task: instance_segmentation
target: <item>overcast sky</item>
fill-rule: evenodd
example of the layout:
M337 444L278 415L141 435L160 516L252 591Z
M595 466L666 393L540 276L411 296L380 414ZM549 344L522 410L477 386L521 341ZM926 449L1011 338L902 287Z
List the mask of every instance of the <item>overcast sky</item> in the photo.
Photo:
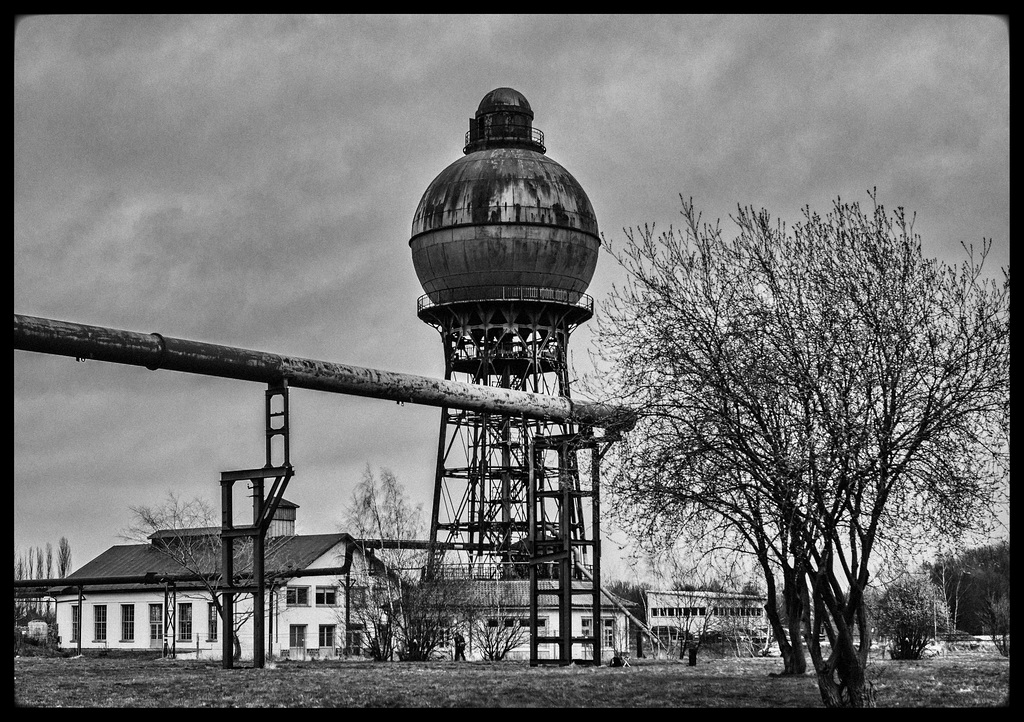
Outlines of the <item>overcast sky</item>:
M792 220L806 204L825 214L837 197L869 203L867 190L877 186L880 203L914 212L927 253L955 261L961 244L993 239L992 268L1009 264L1009 43L1007 22L993 16L34 16L16 25L14 60L14 312L433 377L444 374L440 337L415 316L418 285L408 245L413 213L429 181L460 156L470 117L487 91L507 85L526 95L550 155L570 171L587 191L605 237L621 241L623 226L677 223L680 193L727 228L737 205L761 207ZM17 351L14 355L14 551L70 539L76 569L115 543L130 519L129 506L161 504L169 491L218 503L220 472L263 465L263 385ZM344 507L365 466L391 468L429 513L439 409L295 389L291 393L291 458L297 472L285 496L298 504L299 533L338 532ZM590 291L599 309L618 273L610 256L602 255ZM584 326L570 344L576 373L585 375L590 334ZM607 552L628 540L611 529Z

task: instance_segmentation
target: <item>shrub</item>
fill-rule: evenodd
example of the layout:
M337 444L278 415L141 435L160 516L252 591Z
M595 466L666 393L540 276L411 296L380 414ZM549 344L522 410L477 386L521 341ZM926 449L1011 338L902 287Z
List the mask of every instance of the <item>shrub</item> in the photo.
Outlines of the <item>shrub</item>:
M916 660L921 659L930 641L934 640L936 632L946 617L945 603L940 590L926 578L908 577L893 583L885 589L873 614L879 632L889 639L889 650L892 659Z

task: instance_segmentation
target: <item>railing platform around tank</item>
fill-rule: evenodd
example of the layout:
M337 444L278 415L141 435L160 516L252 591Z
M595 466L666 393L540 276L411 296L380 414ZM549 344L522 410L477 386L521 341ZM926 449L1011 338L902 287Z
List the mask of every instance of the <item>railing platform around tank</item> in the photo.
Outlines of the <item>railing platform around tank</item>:
M525 142L536 147L542 153L546 152L544 132L536 128L516 125L495 125L487 127L483 132L470 130L465 133L464 152L468 153L477 145L482 145L492 141L517 142Z
M434 307L457 303L507 301L550 302L574 306L593 314L594 298L584 293L562 289L526 286L480 286L463 288L443 289L420 296L417 301L417 312Z

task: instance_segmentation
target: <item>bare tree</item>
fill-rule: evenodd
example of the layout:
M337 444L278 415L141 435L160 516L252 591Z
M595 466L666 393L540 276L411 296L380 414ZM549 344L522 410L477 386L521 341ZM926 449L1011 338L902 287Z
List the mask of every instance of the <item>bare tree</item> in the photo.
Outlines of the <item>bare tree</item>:
M35 579L47 579L54 578L54 557L52 544L47 542L45 549L41 547L29 547L26 558L25 552L15 550L14 565L14 580ZM54 613L51 604L51 598L40 595L36 592L23 592L15 598L15 619L24 619L28 613L41 614L49 621ZM67 576L58 570L58 577Z
M428 558L423 545L414 543L422 538L425 529L422 505L412 505L407 498L404 488L391 470L381 469L378 477L367 464L361 481L354 490L345 518L346 530L374 554L380 563L372 577L365 582L367 603L356 610L355 615L368 637L368 646L375 659L390 659L396 651L402 659L425 659L444 642L461 599L456 582L441 575L423 574Z
M479 648L484 658L493 661L503 660L510 651L528 642L530 638L530 620L522 616L522 607L515 605L508 595L510 589L509 585L500 581L481 580L474 583L472 604L467 607L466 614L470 631L470 644Z
M1004 593L996 592L990 593L985 599L981 614L983 622L983 627L991 637L996 648L1002 656L1009 657L1010 651L1010 623L1011 619L1010 606L1010 596L1008 591Z
M407 638L416 640L415 650L409 650L409 658L426 660L436 650L450 641L459 619L463 618L470 601L467 595L468 586L465 579L460 576L447 576L437 571L442 565L440 556L427 557L427 563L436 564L434 573L422 573L418 578L410 580L404 587L403 606L403 626Z
M54 560L53 553L53 548L51 543L47 542L45 549L45 574L43 578L53 578L53 564ZM51 601L48 597L45 602L45 612L48 618L51 613Z
M15 551L14 564L14 580L23 580L29 578L28 566L25 557L24 552L19 551ZM15 595L14 608L14 619L16 624L21 623L26 616L28 609L28 602L22 595ZM20 638L16 634L16 640Z
M874 703L864 672L871 638L862 597L876 562L907 547L908 540L955 540L996 518L1007 491L1009 407L1009 271L1000 283L985 276L983 268L990 241L956 267L926 258L902 208L889 215L877 202L871 211L839 200L824 218L808 209L791 230L762 211L742 207L733 219L740 233L727 240L718 226L703 225L691 202L683 202L684 232L627 231L628 245L617 257L629 276L625 287L614 289L599 327L599 361L610 364L605 394L637 409L638 426L617 449L614 489L624 521L639 532L654 529L669 533L690 522L729 525L757 557L786 570L784 595L803 604L797 616L827 706L866 706Z
M346 511L346 530L376 552L376 558L381 563L376 576L367 586L373 603L358 610L357 615L368 634L371 652L389 657L396 650L403 659L427 660L432 653L447 642L453 627L467 603L464 580L445 575L443 556L430 557L423 543L426 528L421 504L411 504L402 485L390 469L381 469L378 477L368 465Z
M57 560L57 576L62 579L71 573L72 563L72 556L71 545L67 538L62 536L58 543Z
M348 642L348 635L354 630L358 630L363 648L376 661L391 661L396 651L396 637L394 617L398 607L393 590L397 581L388 572L387 568L375 560L371 554L366 559L366 565L350 573L350 583L345 585L351 617L344 620L351 626L346 629L346 646Z
M209 502L200 498L185 500L170 491L163 504L157 507L131 506L132 522L120 535L122 539L137 543L150 544L152 548L178 565L183 572L194 576L216 608L225 630L232 630L233 654L236 659L242 654L238 632L255 611L244 601L253 599L251 594L236 593L234 619L227 620L219 591L225 582L221 573L221 559L222 547L219 521L220 515ZM234 541L236 585L243 586L253 583L252 570L253 553L251 539L243 538Z

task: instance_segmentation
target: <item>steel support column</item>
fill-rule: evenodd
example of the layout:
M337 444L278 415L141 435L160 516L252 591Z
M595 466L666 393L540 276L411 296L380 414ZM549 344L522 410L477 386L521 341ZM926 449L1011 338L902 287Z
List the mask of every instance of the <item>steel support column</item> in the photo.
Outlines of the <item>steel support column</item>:
M263 468L223 472L221 476L222 498L222 567L224 571L222 582L225 615L232 623L225 622L226 631L233 635L233 602L235 593L248 592L253 595L253 664L255 668L264 668L266 658L266 612L265 541L267 532L294 471L290 463L287 383L283 380L268 387L265 397L266 445L266 464ZM249 480L252 493L252 525L237 526L233 524L232 489L234 482ZM235 583L234 556L234 541L237 537L251 539L253 556L252 579L250 585L240 586ZM222 644L224 669L233 667L233 654L227 654L231 641L227 636ZM265 494L264 480L270 478L275 479L269 492Z
M601 573L600 498L600 458L616 437L595 438L592 429L587 428L576 434L535 437L531 445L529 499L531 622L530 666L548 663L567 665L572 663L601 665L602 661ZM541 597L555 597L560 627L557 635L540 635L538 615ZM576 634L572 628L572 609L575 597L588 597L592 613L590 635ZM582 484L579 476L578 451L590 451L589 484ZM559 651L557 658L541 659L540 648L541 644L555 644ZM574 654L576 644L590 645L592 660ZM544 456L550 452L556 455L556 466L546 463ZM589 571L585 564L588 558L593 560ZM582 502L590 500L589 507Z

